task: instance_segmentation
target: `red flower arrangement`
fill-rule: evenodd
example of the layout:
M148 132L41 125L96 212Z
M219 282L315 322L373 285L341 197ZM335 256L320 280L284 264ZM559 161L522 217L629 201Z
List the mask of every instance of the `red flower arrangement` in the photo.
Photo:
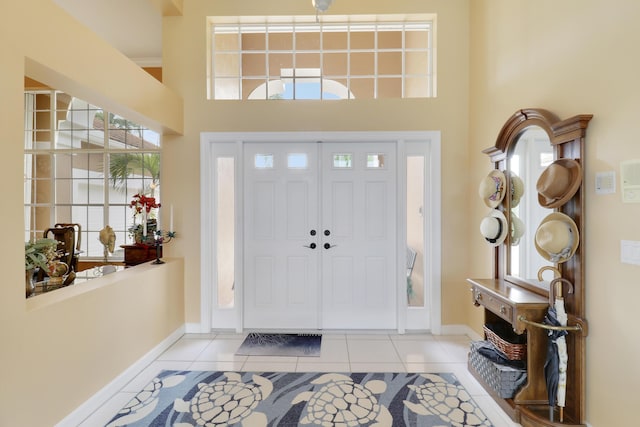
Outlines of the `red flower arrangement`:
M148 197L142 194L135 194L132 201L130 203L130 207L134 209L134 215L138 214L143 212L143 209L147 214L154 208L160 208L161 204L156 202L155 197Z

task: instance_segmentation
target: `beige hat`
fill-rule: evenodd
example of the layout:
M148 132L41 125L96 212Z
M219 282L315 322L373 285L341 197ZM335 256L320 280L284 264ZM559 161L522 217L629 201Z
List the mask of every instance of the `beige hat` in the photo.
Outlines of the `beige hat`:
M542 173L537 182L538 200L541 206L548 208L555 208L561 206L571 199L577 191L581 184L582 178L582 171L580 163L573 159L559 159L550 164Z
M496 169L492 171L480 182L479 191L480 196L488 207L493 208L497 207L501 202L505 195L506 179L504 173L501 171Z
M513 172L509 172L510 182L510 186L511 202L510 207L513 208L519 204L522 197L524 193L524 184L521 178Z
M535 237L535 246L539 254L547 260L556 263L562 263L568 261L575 253L579 244L579 234L577 226L573 220L568 216L559 212L553 212L543 219L536 232Z
M480 231L486 242L493 246L497 246L503 243L507 235L508 230L508 224L505 215L500 210L494 209L482 220L480 226Z
M511 220L511 245L516 246L519 244L520 240L524 234L525 228L523 221L512 212L511 212L510 216Z

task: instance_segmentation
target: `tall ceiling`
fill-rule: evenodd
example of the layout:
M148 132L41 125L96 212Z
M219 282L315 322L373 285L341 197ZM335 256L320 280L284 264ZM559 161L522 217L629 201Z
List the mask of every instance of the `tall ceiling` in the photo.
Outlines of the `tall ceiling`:
M160 11L155 8L150 0L52 0L78 20L92 30L125 55L141 66L160 66L162 56L161 39L162 18Z

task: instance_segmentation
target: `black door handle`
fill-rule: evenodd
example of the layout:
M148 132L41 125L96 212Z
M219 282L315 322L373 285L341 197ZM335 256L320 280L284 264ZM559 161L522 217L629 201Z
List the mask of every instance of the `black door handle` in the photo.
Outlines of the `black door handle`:
M325 243L324 245L324 249L329 249L336 246L338 245L332 245L328 243Z
M316 235L316 231L317 230L314 229L310 230L310 234L311 236L315 236Z
M316 243L312 243L309 245L304 245L304 247L312 249L315 249L317 247Z
M329 236L331 234L330 230L326 229L325 231L324 229L324 234L325 236Z

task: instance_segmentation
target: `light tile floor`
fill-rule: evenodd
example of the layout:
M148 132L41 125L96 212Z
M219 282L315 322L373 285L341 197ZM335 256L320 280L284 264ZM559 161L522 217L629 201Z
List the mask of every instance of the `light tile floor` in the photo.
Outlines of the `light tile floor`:
M519 425L512 422L471 375L467 372L467 357L470 341L467 336L434 336L429 334L341 333L323 332L321 357L292 357L238 356L234 354L247 334L222 333L186 334L175 343L81 424L80 427L93 427L104 426L127 402L162 370L211 370L267 372L271 371L294 372L453 372L496 427L514 427Z

